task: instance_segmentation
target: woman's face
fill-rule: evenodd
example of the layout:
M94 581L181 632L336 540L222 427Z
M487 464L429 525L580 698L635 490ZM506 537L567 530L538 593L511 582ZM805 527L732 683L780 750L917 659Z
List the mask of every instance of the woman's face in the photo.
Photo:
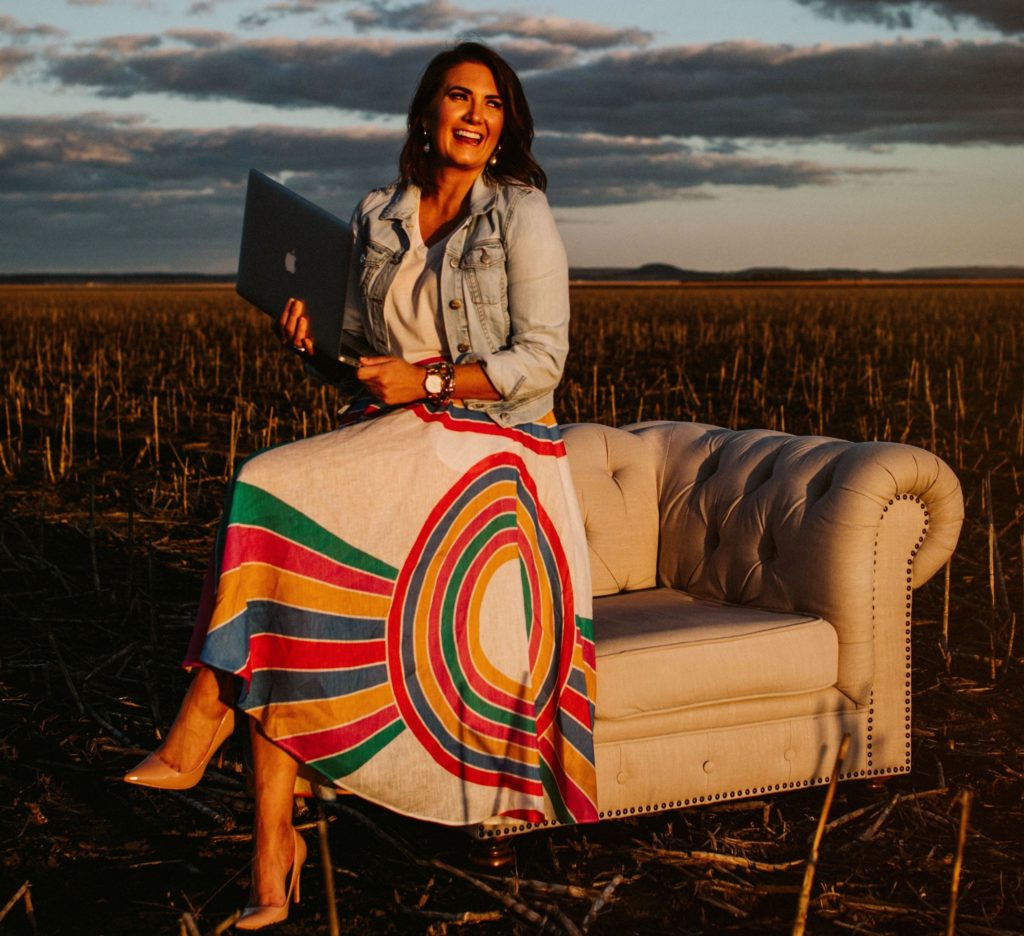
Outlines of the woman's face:
M504 105L491 72L485 65L474 62L464 62L452 67L446 74L431 114L426 115L425 125L430 135L432 151L436 164L440 167L463 169L477 174L485 168L499 141L504 123Z

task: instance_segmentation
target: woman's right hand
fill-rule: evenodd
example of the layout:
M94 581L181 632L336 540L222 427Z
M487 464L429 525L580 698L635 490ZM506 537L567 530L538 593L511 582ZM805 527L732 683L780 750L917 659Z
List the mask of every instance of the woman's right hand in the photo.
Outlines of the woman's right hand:
M283 345L300 354L313 354L313 340L309 333L309 319L306 315L303 300L290 298L286 304L281 316L275 326L275 331Z

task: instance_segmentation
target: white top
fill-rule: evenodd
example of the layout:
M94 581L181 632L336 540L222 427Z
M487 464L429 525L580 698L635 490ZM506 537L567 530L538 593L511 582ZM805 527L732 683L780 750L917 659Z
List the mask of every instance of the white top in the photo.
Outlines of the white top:
M411 246L403 257L398 271L387 293L384 309L385 320L389 330L392 353L411 363L439 357L449 358L440 300L439 281L447 237L429 247L423 242L417 218L415 224L409 231Z

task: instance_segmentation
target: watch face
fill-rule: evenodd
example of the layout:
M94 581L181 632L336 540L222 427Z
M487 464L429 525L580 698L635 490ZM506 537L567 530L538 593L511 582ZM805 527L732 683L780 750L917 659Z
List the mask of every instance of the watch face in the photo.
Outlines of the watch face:
M429 394L437 394L441 392L444 386L444 382L440 374L434 373L426 375L424 382L424 389Z

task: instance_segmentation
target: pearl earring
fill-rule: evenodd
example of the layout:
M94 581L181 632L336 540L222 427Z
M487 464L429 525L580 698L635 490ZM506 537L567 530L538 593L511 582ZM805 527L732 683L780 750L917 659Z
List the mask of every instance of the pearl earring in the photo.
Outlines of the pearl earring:
M429 154L431 149L430 137L428 131L424 128L423 133L424 142L422 148L423 152Z
M495 167L498 163L498 155L501 149L500 143L495 149L491 157L488 162L491 167Z

